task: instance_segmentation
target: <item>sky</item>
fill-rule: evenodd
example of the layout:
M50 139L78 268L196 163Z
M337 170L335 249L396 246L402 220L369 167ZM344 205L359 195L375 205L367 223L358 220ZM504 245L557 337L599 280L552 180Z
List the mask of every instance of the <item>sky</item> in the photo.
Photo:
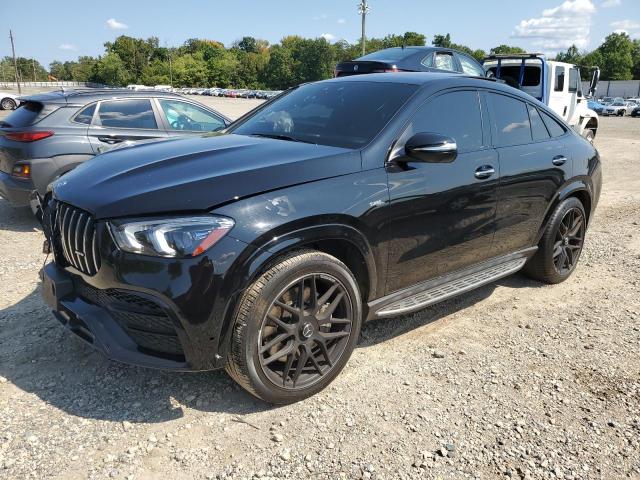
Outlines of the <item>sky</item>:
M276 43L285 35L297 34L306 37L324 37L333 42L342 39L354 42L360 37L360 23L355 0L237 0L233 1L199 0L166 1L162 0L57 0L0 0L0 58L10 54L9 28L13 30L17 56L34 57L46 67L54 59L65 61L75 59L80 55L101 55L104 51L103 44L123 34L145 38L156 35L163 46L180 46L186 39L195 37L221 41L228 46L246 34ZM640 38L640 0L449 0L445 2L429 0L368 0L371 9L367 19L367 36L381 37L387 34L414 31L425 34L429 43L435 34L450 32L453 42L487 50L499 44L517 45L531 51L553 54L575 44L581 49L594 49L611 31L625 31L635 38Z

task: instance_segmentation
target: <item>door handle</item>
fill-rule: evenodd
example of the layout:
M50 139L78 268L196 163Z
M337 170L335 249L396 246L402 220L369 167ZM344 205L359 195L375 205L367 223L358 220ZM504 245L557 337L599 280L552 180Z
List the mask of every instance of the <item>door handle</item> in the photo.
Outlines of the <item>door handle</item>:
M495 169L490 165L483 165L479 167L478 167L475 172L474 174L477 179L485 179L489 178L495 173Z
M560 166L566 163L567 159L566 157L562 155L557 155L559 156L554 157L552 161L553 164L557 166Z
M99 136L98 139L101 142L109 144L114 144L122 142L122 139L116 137L106 136Z

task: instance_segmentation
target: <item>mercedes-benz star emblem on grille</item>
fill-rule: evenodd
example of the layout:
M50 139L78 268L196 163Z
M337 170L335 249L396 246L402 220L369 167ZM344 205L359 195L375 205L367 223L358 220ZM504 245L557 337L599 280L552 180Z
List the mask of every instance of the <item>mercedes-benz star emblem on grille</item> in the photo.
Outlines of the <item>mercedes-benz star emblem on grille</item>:
M353 70L356 71L358 71L359 67L358 65L354 65L354 66Z

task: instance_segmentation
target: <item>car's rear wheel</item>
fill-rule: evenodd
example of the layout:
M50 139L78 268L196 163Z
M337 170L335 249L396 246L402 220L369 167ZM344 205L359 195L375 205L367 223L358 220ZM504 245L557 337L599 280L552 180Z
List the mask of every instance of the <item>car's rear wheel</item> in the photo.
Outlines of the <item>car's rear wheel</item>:
M346 364L357 342L362 319L362 305L358 285L353 275L344 264L334 257L317 251L303 251L288 255L264 273L245 291L236 311L230 350L227 361L227 372L244 388L252 394L270 403L283 404L301 400L322 390L335 378Z
M525 265L524 272L529 276L544 283L555 284L565 281L575 269L583 247L586 229L586 215L582 203L576 197L570 197L558 205L548 222L536 253Z
M3 110L13 110L17 108L17 104L13 99L9 98L5 98L0 102L0 106L1 106Z

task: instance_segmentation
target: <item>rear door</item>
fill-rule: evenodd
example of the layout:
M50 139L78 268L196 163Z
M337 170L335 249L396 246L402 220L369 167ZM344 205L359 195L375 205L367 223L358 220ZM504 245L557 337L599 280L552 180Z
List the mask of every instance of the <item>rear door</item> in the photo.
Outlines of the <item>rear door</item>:
M126 98L128 99L106 100L99 102L98 110L94 116L93 122L87 132L93 149L96 154L105 152L117 146L128 145L147 140L166 137L167 133L161 126L154 106L150 98Z
M493 143L499 156L500 166L500 184L498 188L498 204L496 218L496 232L492 250L492 256L512 253L535 245L538 232L543 222L549 205L556 193L571 175L571 160L563 139L567 134L567 130L550 116L532 105L517 98L500 93L488 92L486 94L491 120Z

